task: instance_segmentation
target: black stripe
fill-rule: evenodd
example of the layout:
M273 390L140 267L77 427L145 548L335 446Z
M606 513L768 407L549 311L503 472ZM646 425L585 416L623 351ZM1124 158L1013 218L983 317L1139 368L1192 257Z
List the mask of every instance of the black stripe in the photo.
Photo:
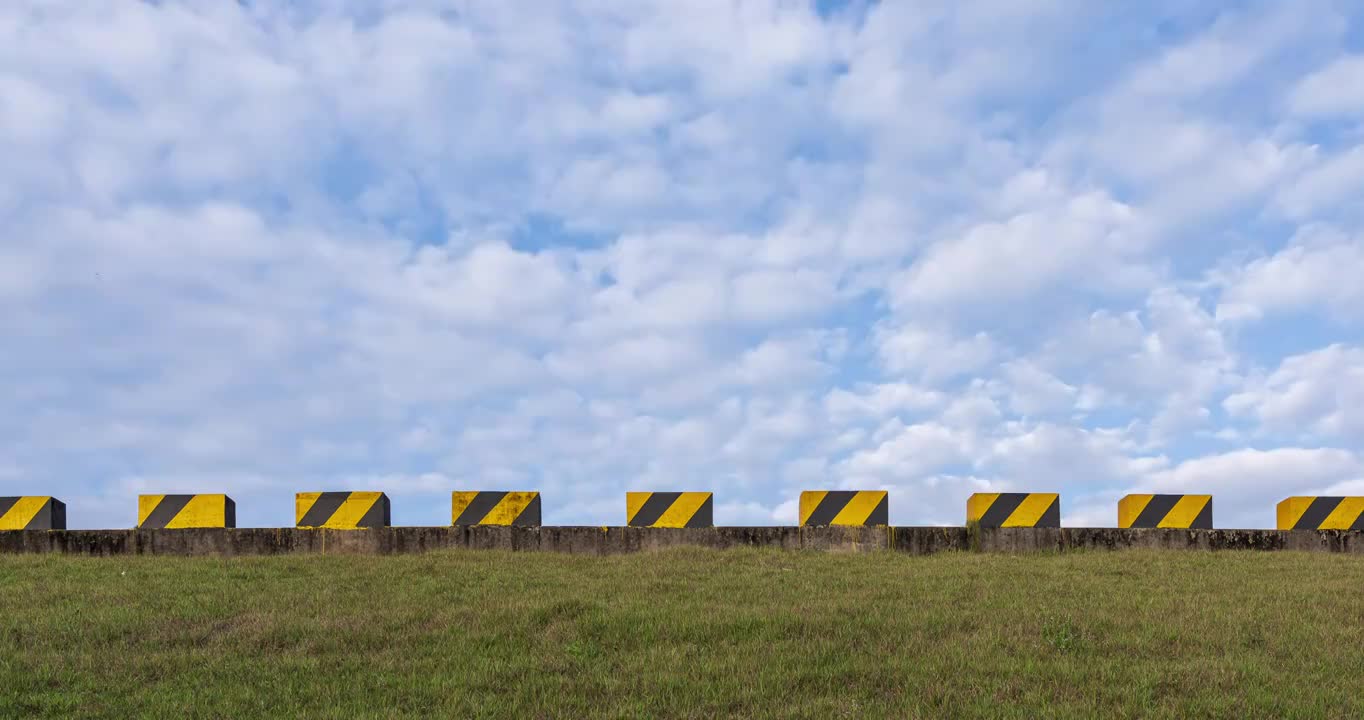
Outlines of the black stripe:
M224 500L225 504L225 511L224 509L225 519L224 526L227 528L236 528L235 503L230 497L225 496Z
M1314 499L1295 525L1293 529L1317 529L1345 498L1338 497L1318 497Z
M194 496L189 494L181 495L165 495L139 527L146 529L163 529L187 505Z
M1156 528L1159 524L1180 500L1182 496L1177 494L1158 494L1153 496L1132 524L1132 528Z
M829 526L837 515L853 500L857 491L828 491L819 504L806 520L805 525L810 526Z
M1044 528L1060 528L1059 502L1059 494L1052 502L1033 527Z
M297 527L318 527L324 525L346 500L350 496L351 492L323 492L305 514L305 516L297 522Z
M1212 529L1213 525L1212 520L1212 498L1208 498L1205 504L1193 521L1189 528L1196 529Z
M983 514L979 521L979 527L1000 527L1027 497L1028 493L1001 493L997 498Z
M1353 530L1364 530L1364 512L1361 512L1356 518L1350 529Z
M865 525L870 526L888 526L888 495L883 495L877 505L870 514L867 519Z
M643 505L628 522L628 526L639 527L648 527L653 525L671 506L680 496L681 492L656 492L651 494Z
M541 525L541 502L540 497L537 493L512 523L513 526L524 527L537 527Z
M55 505L60 505L61 503L53 498L47 498L23 529L34 530L64 529L64 526L59 528L54 528L54 523ZM62 518L63 525L64 523L64 514ZM1 511L0 515L4 515Z
M20 498L18 497L0 497L0 519L17 503Z
M458 525L478 525L487 515L508 493L504 492L489 491L476 493L473 499L453 524Z
M387 527L391 525L389 500L386 495L381 493L370 508L357 522L356 527L362 528Z
M713 495L708 495L701 505L684 526L688 528L700 528L713 527Z

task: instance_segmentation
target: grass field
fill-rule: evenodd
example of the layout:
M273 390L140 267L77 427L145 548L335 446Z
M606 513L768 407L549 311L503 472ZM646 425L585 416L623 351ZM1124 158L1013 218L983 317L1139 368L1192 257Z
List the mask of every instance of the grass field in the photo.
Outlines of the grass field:
M458 552L399 557L155 558L0 557L0 717L176 718L601 717L1364 717L1364 558L1316 554L1265 553L1133 552L1024 556L955 554L928 556L679 550L608 558L531 553Z

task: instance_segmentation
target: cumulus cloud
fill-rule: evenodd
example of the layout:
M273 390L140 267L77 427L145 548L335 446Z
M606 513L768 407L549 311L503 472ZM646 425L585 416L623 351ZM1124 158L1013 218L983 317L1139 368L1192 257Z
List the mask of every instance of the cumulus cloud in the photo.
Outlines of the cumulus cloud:
M1218 317L1234 321L1245 319L1257 320L1270 315L1318 311L1326 311L1335 318L1357 321L1364 306L1364 289L1358 279L1364 272L1364 239L1327 226L1310 226L1299 233L1279 251L1214 273L1215 282L1223 285L1217 310Z
M1285 358L1276 370L1266 376L1249 379L1244 389L1228 396L1222 404L1234 415L1253 418L1262 430L1274 434L1343 442L1354 448L1364 439L1364 358L1364 349L1336 344L1321 350Z

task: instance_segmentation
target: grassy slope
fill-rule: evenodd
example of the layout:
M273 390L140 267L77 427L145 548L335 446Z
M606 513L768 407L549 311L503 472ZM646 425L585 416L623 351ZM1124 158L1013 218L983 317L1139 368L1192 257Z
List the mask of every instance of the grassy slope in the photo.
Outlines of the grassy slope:
M0 557L0 717L386 717L429 714L451 717L1095 717L1364 717L1364 559L1330 555L1169 552L1014 556L951 554L922 558L886 553L863 555L683 550L612 558L473 552L396 557L295 557L229 559Z

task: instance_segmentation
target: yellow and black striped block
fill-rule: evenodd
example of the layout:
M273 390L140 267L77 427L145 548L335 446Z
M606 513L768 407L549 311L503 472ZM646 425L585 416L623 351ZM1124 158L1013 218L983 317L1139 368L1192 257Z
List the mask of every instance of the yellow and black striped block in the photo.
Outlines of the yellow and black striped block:
M713 494L709 492L627 492L627 525L633 527L689 528L713 527Z
M485 525L535 527L541 526L541 501L539 492L465 491L454 491L452 497L452 524L456 526L467 525Z
M138 496L138 529L230 528L235 528L235 502L224 494L155 494Z
M1013 528L1017 527L1060 528L1059 495L1054 493L977 493L970 496L967 505L967 523L989 528Z
M1212 529L1212 495L1188 494L1129 494L1120 500L1118 506L1118 527L1123 528L1166 528L1189 529Z
M303 528L358 529L391 526L390 501L384 493L368 491L348 492L305 492L296 494L296 527Z
M1281 501L1277 506L1277 528L1281 530L1298 529L1339 530L1364 530L1364 496L1294 496Z
M50 496L0 497L0 530L59 530L66 529L66 507L64 503Z
M799 525L805 526L888 526L888 491L802 491L799 501Z

